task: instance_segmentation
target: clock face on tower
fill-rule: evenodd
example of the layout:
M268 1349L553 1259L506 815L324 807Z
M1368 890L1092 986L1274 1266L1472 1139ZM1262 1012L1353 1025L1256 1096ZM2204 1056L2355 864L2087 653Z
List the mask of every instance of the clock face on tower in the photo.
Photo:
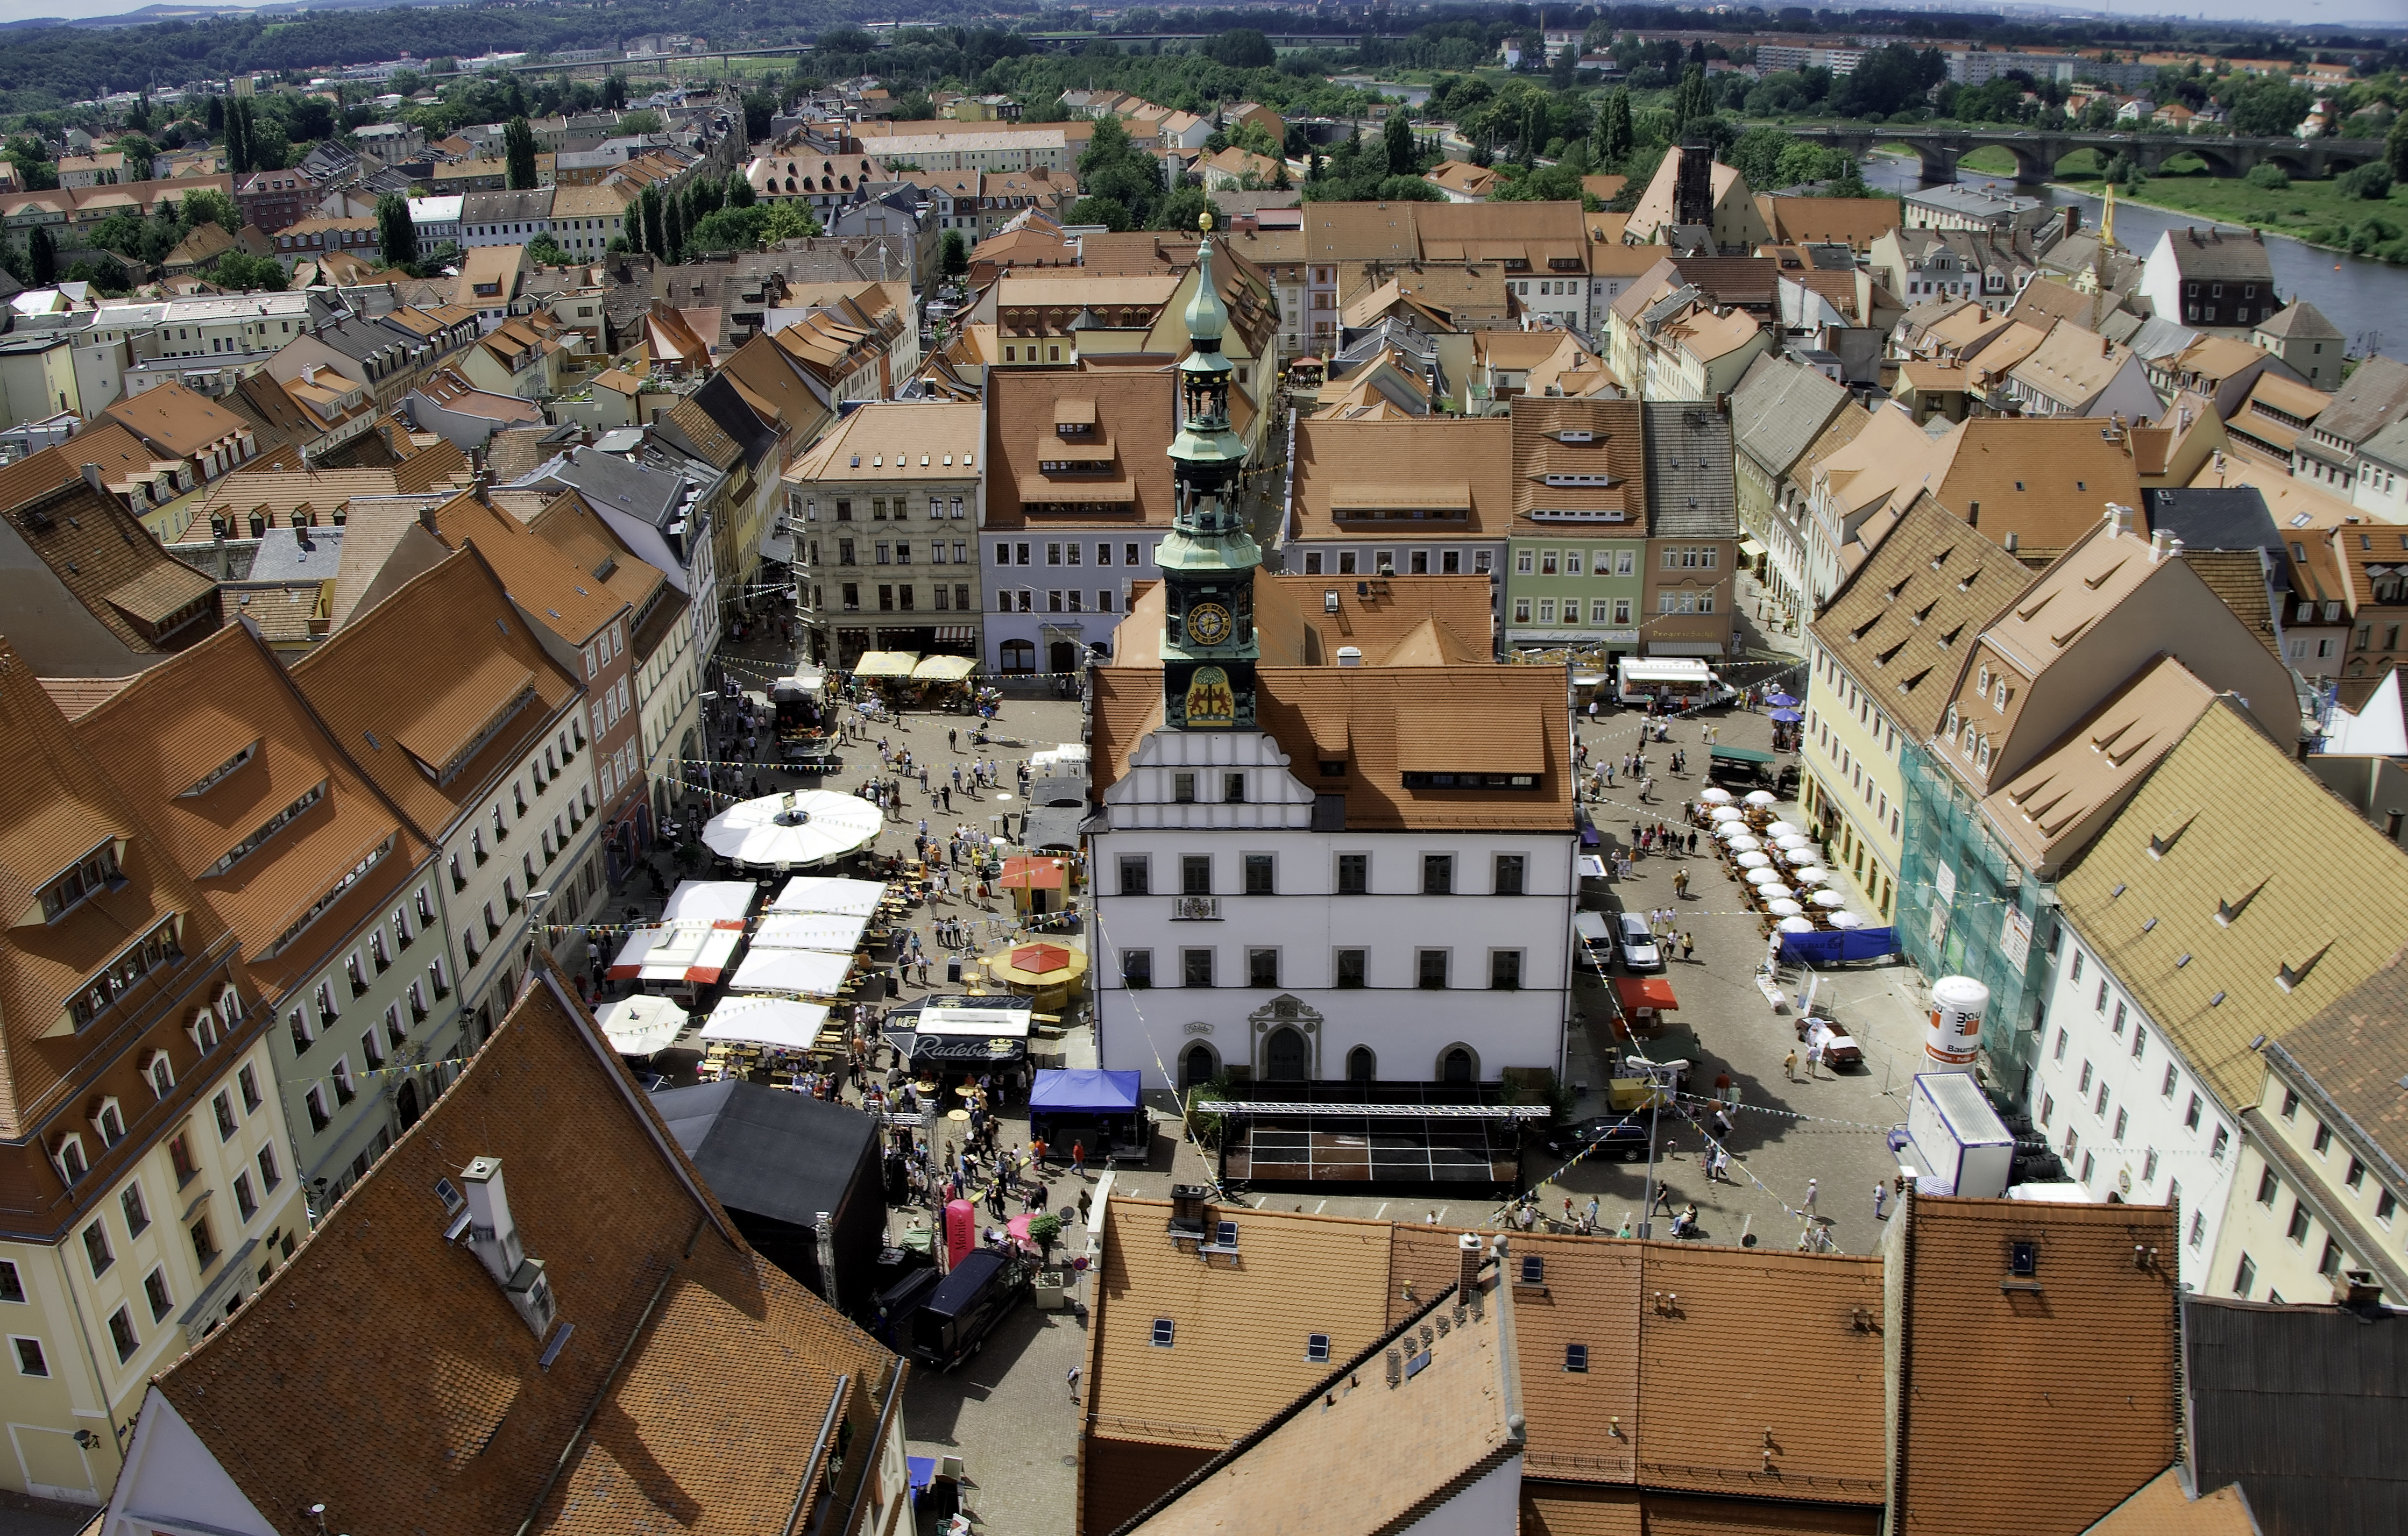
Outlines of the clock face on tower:
M1206 646L1217 646L1228 638L1232 631L1231 617L1226 608L1216 603L1204 603L1188 609L1185 625L1189 638L1196 643Z

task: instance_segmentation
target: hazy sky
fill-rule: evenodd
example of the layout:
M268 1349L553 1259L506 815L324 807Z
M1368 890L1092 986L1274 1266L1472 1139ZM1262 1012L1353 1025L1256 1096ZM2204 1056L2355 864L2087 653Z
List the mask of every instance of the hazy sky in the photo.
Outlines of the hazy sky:
M2285 17L2297 22L2391 27L2408 26L2408 0L2286 0ZM145 0L0 0L0 22L40 17L76 18L123 14L138 7ZM2261 0L2185 0L2172 14L2218 20L2267 21L2268 6ZM2108 4L2100 8L2117 17L2169 14L2168 8L2146 0L2134 0L2131 5ZM2014 11L2028 8L2010 3L2002 8Z

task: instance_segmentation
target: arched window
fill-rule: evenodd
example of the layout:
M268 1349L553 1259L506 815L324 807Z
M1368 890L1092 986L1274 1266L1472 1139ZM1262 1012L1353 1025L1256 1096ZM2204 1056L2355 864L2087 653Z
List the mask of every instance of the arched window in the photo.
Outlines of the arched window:
M1374 1054L1369 1047L1359 1045L1350 1050L1347 1060L1347 1080L1356 1083L1369 1083L1376 1080L1376 1060Z
M1301 1034L1292 1028L1283 1028L1270 1034L1265 1045L1265 1076L1270 1081L1288 1082L1303 1081L1307 1074L1307 1055L1305 1042Z
M1182 1068L1182 1088L1192 1088L1208 1082L1218 1074L1217 1060L1211 1047L1201 1043L1191 1045L1183 1055Z
M1441 1079L1448 1084L1469 1084L1476 1078L1476 1065L1469 1049L1460 1045L1448 1050L1442 1059Z

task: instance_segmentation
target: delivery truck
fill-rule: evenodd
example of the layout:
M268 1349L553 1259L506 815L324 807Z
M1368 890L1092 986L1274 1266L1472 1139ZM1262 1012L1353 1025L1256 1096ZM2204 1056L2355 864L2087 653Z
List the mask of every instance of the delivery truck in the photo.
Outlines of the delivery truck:
M1912 1080L1908 1103L1908 1147L1901 1151L1901 1160L1912 1159L1921 1190L1977 1198L1999 1198L2006 1193L2015 1146L2014 1138L1969 1073L1939 1072L1916 1074Z

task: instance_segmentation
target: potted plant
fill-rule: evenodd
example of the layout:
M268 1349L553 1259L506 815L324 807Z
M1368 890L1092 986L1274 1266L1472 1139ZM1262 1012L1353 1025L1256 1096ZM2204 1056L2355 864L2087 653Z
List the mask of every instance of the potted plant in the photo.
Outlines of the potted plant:
M1039 1266L1034 1286L1034 1298L1039 1310L1060 1310L1067 1287L1067 1277L1063 1272L1051 1266L1051 1247L1060 1238L1062 1225L1058 1216L1049 1213L1039 1215L1030 1220L1027 1230L1029 1239L1038 1244L1039 1252Z

